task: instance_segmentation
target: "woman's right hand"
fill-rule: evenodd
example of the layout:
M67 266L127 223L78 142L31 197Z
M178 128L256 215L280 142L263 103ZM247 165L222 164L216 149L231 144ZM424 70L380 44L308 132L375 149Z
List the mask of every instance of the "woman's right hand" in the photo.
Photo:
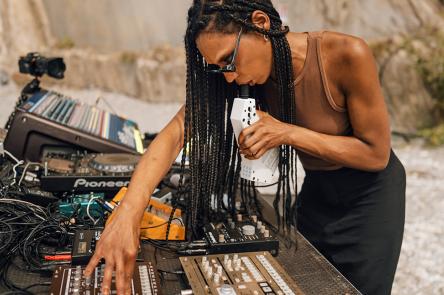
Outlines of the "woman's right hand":
M135 262L139 247L140 227L140 215L136 213L136 209L127 207L123 203L114 210L113 217L107 224L97 244L95 252L93 256L90 260L84 272L84 277L90 277L98 263L103 257L105 260L105 270L101 290L102 294L106 295L110 294L112 277L113 272L115 269L115 275L117 294L131 294L131 280L135 265Z
M104 258L106 264L104 278L102 285L102 294L109 294L110 290L113 270L115 271L117 294L131 294L130 284L135 265L135 261L139 246L140 224L144 211L150 199L144 196L150 196L158 184L167 173L183 146L184 136L184 128L185 106L183 106L163 130L158 134L142 157L133 173L128 190L106 226L97 245L96 250L85 270L85 276L90 276L101 259Z

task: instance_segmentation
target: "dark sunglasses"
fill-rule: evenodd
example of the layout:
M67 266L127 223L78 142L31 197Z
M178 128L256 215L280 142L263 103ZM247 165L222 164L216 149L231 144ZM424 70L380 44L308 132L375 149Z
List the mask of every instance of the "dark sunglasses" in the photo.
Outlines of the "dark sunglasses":
M234 50L232 54L232 58L230 63L222 67L217 66L219 65L209 64L208 67L208 72L213 73L229 73L236 72L236 68L235 61L237 55L240 42L240 40L243 30L242 26L241 28L237 37L237 38Z

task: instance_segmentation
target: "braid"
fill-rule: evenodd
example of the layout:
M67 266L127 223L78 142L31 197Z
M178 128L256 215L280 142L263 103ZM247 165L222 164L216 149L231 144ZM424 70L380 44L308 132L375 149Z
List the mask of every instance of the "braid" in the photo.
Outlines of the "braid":
M273 116L286 123L296 124L295 97L293 82L294 78L290 48L286 38L289 28L283 26L279 14L269 0L194 0L188 12L188 20L185 41L187 68L184 146L189 155L191 178L187 207L187 230L195 229L209 221L211 208L216 212L225 207L223 200L225 192L228 196L227 209L233 216L236 212L235 198L240 184L240 195L247 213L259 212L254 183L240 178L240 168L241 158L231 124L228 118L233 106L233 100L237 92L236 85L227 83L222 75L208 75L208 65L197 48L195 41L201 31L214 31L228 33L238 32L242 27L245 32L256 32L268 36L272 46L274 70L278 85L279 110ZM281 146L279 150L279 178L276 195L273 205L277 214L278 229L288 232L296 220L296 211L295 202L291 192L291 182L296 183L296 150L289 146ZM261 10L269 16L271 23L270 30L259 28L249 21L254 10ZM268 109L264 102L258 100L258 106L262 109ZM185 169L185 155L182 159L182 169ZM282 205L282 215L279 219L279 209ZM260 86L255 86L253 92L259 91Z

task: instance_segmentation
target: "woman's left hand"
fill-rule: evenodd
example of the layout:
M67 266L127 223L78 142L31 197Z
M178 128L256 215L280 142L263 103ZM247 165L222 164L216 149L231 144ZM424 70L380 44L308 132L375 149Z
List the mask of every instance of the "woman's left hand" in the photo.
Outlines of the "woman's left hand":
M277 120L267 113L259 110L256 110L258 117L259 115L260 120L248 127L242 130L238 138L240 153L244 155L246 158L251 160L258 159L267 151L281 145L288 144L288 140L292 125Z

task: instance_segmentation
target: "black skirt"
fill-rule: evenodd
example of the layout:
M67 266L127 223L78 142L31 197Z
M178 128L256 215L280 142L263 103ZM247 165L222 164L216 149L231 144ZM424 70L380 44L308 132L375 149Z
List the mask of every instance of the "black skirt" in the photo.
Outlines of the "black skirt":
M388 165L384 170L377 172L369 172L348 168L343 168L332 171L307 171L297 202L298 210L298 230L364 295L373 294L377 295L390 294L400 252L403 237L405 214L405 199L406 177L404 168L392 150Z

